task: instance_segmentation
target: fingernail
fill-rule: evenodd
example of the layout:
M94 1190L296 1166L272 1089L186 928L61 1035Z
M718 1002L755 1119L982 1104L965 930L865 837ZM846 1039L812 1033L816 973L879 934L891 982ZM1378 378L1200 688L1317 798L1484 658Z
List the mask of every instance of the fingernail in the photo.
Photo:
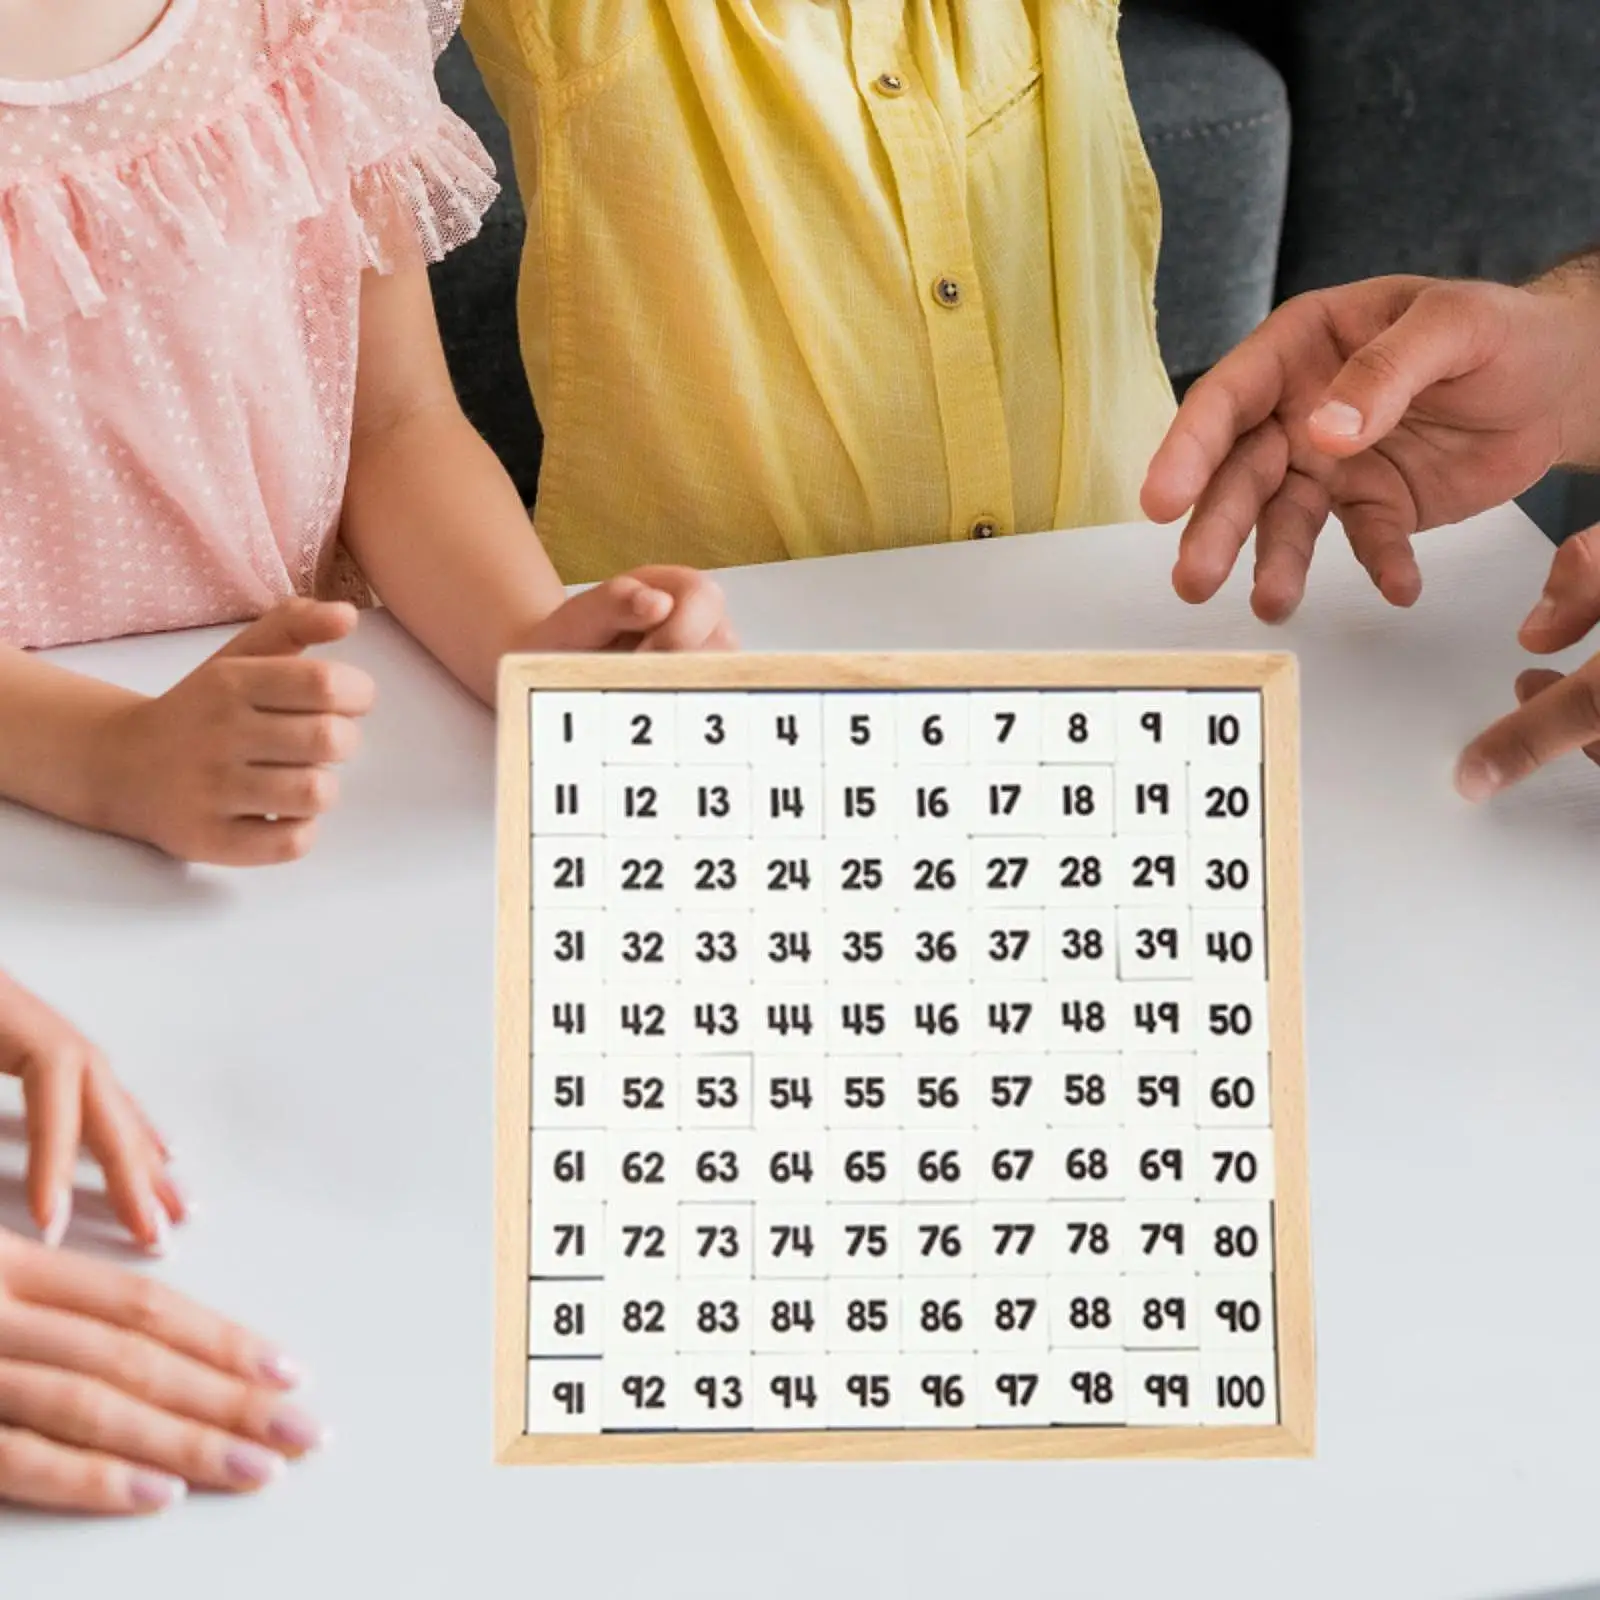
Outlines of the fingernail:
M231 1481L243 1487L260 1487L278 1478L285 1471L285 1462L280 1455L248 1445L238 1445L229 1450L223 1463L226 1474Z
M257 1359L257 1370L266 1380L282 1388L294 1388L303 1383L305 1375L303 1369L283 1352L270 1348Z
M297 1453L309 1451L325 1445L328 1441L328 1435L321 1425L300 1409L286 1406L280 1409L268 1424L268 1434L273 1443Z
M1536 604L1526 618L1522 626L1523 630L1538 630L1548 626L1555 620L1559 608L1556 601L1549 597L1543 597Z
M164 1510L182 1501L187 1495L187 1485L182 1479L149 1472L140 1471L133 1474L129 1483L130 1498L135 1506L144 1510Z
M1456 775L1456 786L1462 797L1474 804L1485 802L1503 787L1503 776L1493 764L1480 758L1462 760Z
M189 1221L199 1214L199 1209L190 1197L187 1191L169 1171L166 1175L166 1184L178 1206L183 1221Z
M1325 433L1338 438L1356 438L1363 432L1364 419L1360 411L1344 402L1330 401L1321 406L1310 419L1313 426Z
M41 1232L41 1240L46 1248L53 1249L58 1247L65 1235L70 1222L72 1207L72 1195L69 1187L63 1186L56 1191L47 1223Z
M154 1233L154 1240L145 1248L150 1256L159 1258L166 1257L170 1252L170 1225L165 1210L159 1203L153 1201L147 1209L147 1216Z

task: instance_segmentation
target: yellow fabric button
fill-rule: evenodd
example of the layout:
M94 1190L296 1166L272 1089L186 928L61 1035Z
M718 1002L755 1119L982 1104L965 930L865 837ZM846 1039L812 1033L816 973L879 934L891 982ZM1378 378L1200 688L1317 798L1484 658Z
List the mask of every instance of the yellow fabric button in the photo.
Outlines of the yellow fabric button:
M946 276L938 279L934 285L934 297L941 306L950 309L958 308L963 302L963 290L959 280Z
M907 86L904 78L893 72L884 72L875 81L875 88L882 95L889 98L900 97L905 91Z
M992 518L982 517L974 522L970 531L971 538L978 540L985 540L995 537L999 531L996 523Z

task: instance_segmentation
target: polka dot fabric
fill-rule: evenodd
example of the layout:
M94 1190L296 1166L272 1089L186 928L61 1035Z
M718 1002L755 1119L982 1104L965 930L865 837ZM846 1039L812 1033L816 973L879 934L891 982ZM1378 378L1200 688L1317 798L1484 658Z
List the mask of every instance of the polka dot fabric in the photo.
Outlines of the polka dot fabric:
M0 642L31 648L250 618L291 593L331 593L339 583L335 544L349 451L361 274L441 257L474 235L496 191L491 162L471 131L439 102L431 67L459 18L455 0L175 0L143 43L112 65L53 84L0 82Z

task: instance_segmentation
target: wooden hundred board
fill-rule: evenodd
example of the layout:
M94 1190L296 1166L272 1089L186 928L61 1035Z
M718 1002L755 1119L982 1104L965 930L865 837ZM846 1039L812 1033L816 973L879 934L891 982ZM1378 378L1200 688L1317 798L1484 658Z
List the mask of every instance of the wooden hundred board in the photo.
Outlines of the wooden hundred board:
M1306 1455L1313 1445L1314 1379L1303 1080L1296 675L1285 655L833 655L514 657L502 669L500 704L495 1438L502 1463Z

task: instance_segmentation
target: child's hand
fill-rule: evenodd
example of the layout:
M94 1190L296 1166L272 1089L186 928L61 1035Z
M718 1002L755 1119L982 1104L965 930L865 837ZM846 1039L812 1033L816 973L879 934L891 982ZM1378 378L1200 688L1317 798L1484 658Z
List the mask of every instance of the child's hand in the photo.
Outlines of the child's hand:
M301 1456L324 1441L318 1424L282 1397L298 1376L280 1353L246 1330L142 1276L65 1252L53 1252L0 1230L0 1498L49 1509L110 1514L139 1514L164 1510L183 1498L186 1485L235 1492L253 1492L282 1474L286 1459Z
M167 693L123 712L111 734L104 785L114 831L146 840L179 859L233 866L267 865L302 858L313 842L317 818L336 803L338 782L330 768L351 758L359 744L358 720L373 706L375 688L369 676L347 663L303 658L303 650L343 639L356 626L357 612L349 605L292 599L265 615Z
M724 597L719 586L703 573L683 567L650 566L613 578L566 601L532 630L520 648L535 652L654 651L734 650L739 643L726 617Z
M29 1150L27 1185L29 1208L46 1244L53 1247L64 1236L71 1213L73 1169L81 1139L103 1169L108 1197L117 1216L142 1245L158 1253L164 1249L169 1223L186 1220L186 1204L167 1172L168 1151L135 1102L115 1080L102 1054L63 1018L0 971L0 1074L20 1079L24 1095Z

